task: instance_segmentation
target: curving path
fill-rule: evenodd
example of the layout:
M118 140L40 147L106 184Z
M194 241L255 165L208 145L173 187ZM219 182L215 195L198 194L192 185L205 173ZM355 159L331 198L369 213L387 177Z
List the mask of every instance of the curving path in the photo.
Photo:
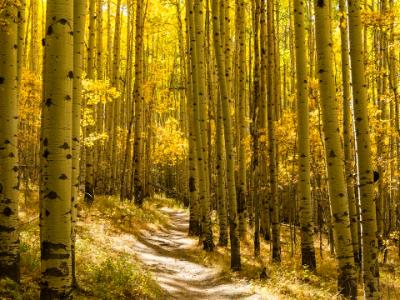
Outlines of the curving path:
M255 293L251 284L242 281L228 282L221 277L216 269L208 267L189 261L188 249L196 247L197 241L187 237L188 227L188 216L186 212L182 211L178 211L166 208L162 208L163 212L169 215L171 222L167 228L163 231L143 231L141 236L135 238L138 240L132 246L140 259L149 267L160 286L166 290L173 299L261 299L261 297Z
M261 297L252 284L243 280L237 280L229 281L221 275L216 268L207 267L192 261L190 251L197 247L198 241L187 236L188 228L188 216L187 212L168 208L161 208L161 211L169 216L170 220L169 224L161 230L144 230L137 236L127 233L118 233L109 231L106 224L97 224L102 228L98 228L102 235L107 237L107 241L103 242L114 251L132 255L136 255L151 272L158 283L169 295L166 299L199 300L248 299L246 300L273 299L279 299L271 295Z

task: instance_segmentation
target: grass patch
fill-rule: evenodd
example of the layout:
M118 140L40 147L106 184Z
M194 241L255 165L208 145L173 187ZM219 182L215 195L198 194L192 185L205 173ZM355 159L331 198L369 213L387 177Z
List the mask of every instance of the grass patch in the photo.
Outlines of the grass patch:
M141 264L134 255L128 255L125 253L112 252L107 246L102 247L94 244L92 239L85 237L81 237L77 242L77 277L80 291L74 295L76 299L105 299L109 300L118 299L161 299L165 294L154 280L151 275Z
M92 296L98 299L160 299L163 295L162 291L152 278L149 272L142 269L136 264L135 264L128 258L123 256L116 258L108 258L104 261L102 263L90 266L88 270L87 283L89 284Z

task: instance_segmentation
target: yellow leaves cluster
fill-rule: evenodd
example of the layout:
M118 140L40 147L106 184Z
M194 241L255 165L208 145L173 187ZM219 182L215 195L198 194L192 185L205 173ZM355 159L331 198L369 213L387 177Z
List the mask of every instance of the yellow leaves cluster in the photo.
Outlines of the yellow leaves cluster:
M283 183L287 184L294 179L292 174L296 174L295 168L297 168L297 163L294 162L296 155L296 142L297 136L296 121L296 114L291 112L286 112L281 116L281 120L276 123L276 135L278 151L285 162L284 164L280 164L278 173L279 181L282 185Z
M395 19L395 15L393 11L387 11L386 13L382 13L377 11L363 11L361 16L362 18L362 22L367 26L376 27L380 27L384 33L386 31L393 25Z
M91 133L91 134L85 138L84 143L86 147L92 147L96 144L94 143L99 143L104 144L105 142L108 138L108 136L106 132L100 133L95 133Z
M120 97L120 92L116 88L111 86L109 80L92 80L86 79L82 81L83 91L83 95L84 99L88 105L93 105L97 104L101 102L103 103L110 102Z
M83 93L82 91L83 99L84 103L86 103L86 107L82 106L82 125L83 127L95 125L95 119L94 112L95 114L94 105L99 104L104 104L108 102L111 102L120 97L120 92L116 88L111 86L109 80L92 80L86 79L82 81Z
M31 158L34 147L38 147L38 141L40 133L41 118L42 90L41 77L34 73L25 71L22 74L21 87L19 101L18 114L20 123L18 133L18 139L20 142L18 146L20 151L20 159L21 165L26 165L31 164Z
M155 130L155 143L154 152L152 156L154 159L154 164L164 166L173 166L182 161L186 158L188 151L188 142L183 133L179 128L179 123L174 117L169 117L163 126L158 126Z

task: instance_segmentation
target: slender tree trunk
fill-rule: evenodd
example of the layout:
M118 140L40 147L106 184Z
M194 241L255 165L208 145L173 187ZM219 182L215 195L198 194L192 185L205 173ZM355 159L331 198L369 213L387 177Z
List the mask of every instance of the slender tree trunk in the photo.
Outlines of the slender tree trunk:
M103 0L96 0L96 68L97 80L104 80L103 50ZM101 166L102 166L103 146L101 141L96 141L96 142L93 148L93 164L95 177L94 180L94 187L95 193L103 193L104 189L104 181L103 174ZM104 130L103 122L104 122L103 114L104 108L104 99L100 99L100 101L96 104L95 109L95 114L96 126L95 130L98 135L102 134Z
M359 195L361 206L362 244L362 264L364 287L364 296L368 299L380 299L379 282L378 251L376 216L376 209L374 199L373 173L371 157L371 152L368 115L368 96L365 76L364 55L362 40L362 27L360 11L362 3L358 0L348 0L349 12L349 23L350 53L352 70L353 102L355 125L355 132L357 147L358 179L359 187Z
M228 190L229 215L228 219L230 228L231 258L231 268L234 270L240 270L241 266L240 251L240 244L238 228L238 219L236 201L236 193L234 167L233 141L232 136L232 130L230 112L230 105L231 99L229 98L226 81L229 74L226 67L223 54L222 55L223 46L221 42L221 30L219 22L219 10L218 1L213 1L212 6L214 38L214 46L218 72L218 79L220 87L222 112L224 123L225 149L226 153L227 167L226 173Z
M107 76L108 78L112 78L112 50L113 52L112 45L112 39L111 20L111 0L107 0L107 22L106 26L107 38Z
M259 110L261 98L260 91L260 58L259 35L260 13L260 1L257 0L252 1L253 19L253 25L254 37L253 41L254 53L254 68L253 75L254 73L253 86L253 100L251 110L252 123L251 124L252 143L251 182L251 196L254 207L254 254L257 258L260 254L260 196L258 195L259 183L259 119Z
M42 108L42 130L41 139L42 171L40 195L40 225L41 255L41 299L64 299L70 296L72 280L71 263L71 195L72 157L71 153L72 133L72 119L73 73L73 27L73 0L55 0L47 2L45 50L44 78L43 82L44 100Z
M358 219L359 212L357 207L354 188L355 184L354 177L354 161L352 153L352 129L352 121L351 123L352 116L350 108L351 103L350 84L350 72L349 49L348 40L347 17L347 12L345 0L339 0L339 6L341 13L340 22L341 44L342 74L343 110L343 129L344 149L347 187L349 206L349 212L354 256L356 265L360 263L360 258L358 234Z
M198 159L199 173L200 202L202 212L201 216L201 220L203 244L204 249L211 252L214 248L211 219L211 211L210 202L209 183L208 154L207 123L206 116L208 115L207 110L208 105L206 96L205 75L205 60L204 25L204 21L203 17L204 11L202 0L195 0L193 7L193 23L194 33L193 31L194 45L196 50L194 58L195 72L197 76L196 80L197 86L197 101L193 103L195 112L194 113L196 120L196 138Z
M90 80L95 80L95 62L96 58L95 45L95 36L96 32L95 28L96 20L96 0L89 0L89 25L88 29L89 39L88 43L87 64L87 75ZM85 201L88 203L92 203L94 198L94 157L93 153L94 148L93 146L90 148L85 146ZM90 137L94 132L94 125L88 125L85 129L85 138ZM94 104L86 104L86 107L94 113Z
M25 18L26 12L26 2L25 0L21 0L20 2L20 6L18 9L18 54L17 58L18 66L18 75L17 73L18 81L18 90L19 92L22 80L22 73L23 69L25 69L24 59L26 50L25 47L25 34L26 16Z
M187 109L187 103L189 95L189 88L187 79L188 75L186 67L187 67L186 59L185 54L184 31L184 27L182 23L181 5L179 1L175 3L176 7L178 27L178 41L179 45L180 65L180 74L179 107L179 117L181 130L185 133L185 137L188 138L188 134ZM184 206L189 206L189 170L188 161L186 160L181 163L180 171L182 180L182 184L181 188L183 193Z
M95 45L96 30L95 26L96 22L96 0L89 0L89 10L88 14L89 20L88 32L89 36L88 42L87 57L87 75L89 79L95 79Z
M118 128L120 125L120 112L122 97L117 98L119 99L115 99L112 105L112 112L110 113L113 117L111 119L112 124L111 128L110 145L110 149L111 153L109 154L111 158L110 175L110 193L113 194L118 190L119 182L117 178L118 164L119 159L118 154L117 140ZM120 64L121 22L121 0L117 0L115 22L113 49L112 72L111 84L119 90L120 88L120 79L119 68Z
M74 38L73 51L74 55L73 62L74 71L73 88L72 117L72 178L71 182L72 186L72 201L71 206L72 224L71 222L72 230L71 238L72 240L71 247L72 269L73 285L76 285L75 258L75 244L76 236L75 227L77 220L77 205L79 193L80 177L79 159L80 157L80 132L82 93L82 87L84 43L85 31L86 5L86 1L74 1Z
M18 283L20 279L20 260L18 222L18 201L19 196L18 185L18 174L19 170L18 159L18 82L17 78L18 74L18 47L14 46L18 44L18 27L17 10L15 6L10 4L9 3L0 13L0 19L8 22L6 28L0 29L0 39L1 43L0 52L0 138L1 142L0 151L0 258L0 278L8 277Z
M96 6L97 4L96 11L96 61L97 79L102 80L103 80L104 74L103 76L104 71L103 58L103 0L95 0L97 1Z
M133 179L134 197L135 204L140 207L142 206L144 198L143 191L143 169L144 165L143 152L143 107L144 103L143 80L143 54L144 14L144 4L142 0L137 0L136 17L136 30L135 61L135 84L134 88L135 110L135 125L134 148L134 175Z
M267 162L268 158L267 153L267 90L267 72L268 68L267 63L267 32L266 9L266 0L261 0L260 3L260 58L260 98L259 115L260 123L258 131L259 137L261 162L262 160L260 171L260 186L261 190L265 190L261 194L262 200L260 210L261 208L261 228L265 240L270 240L271 236L270 229L270 200L266 192L268 184L268 175Z
M196 81L196 77L194 73L193 63L195 54L195 49L192 36L194 35L193 27L191 25L193 16L191 15L190 1L185 1L186 21L186 39L189 58L187 61L187 75L188 73L187 82L187 108L189 136L189 182L190 212L189 231L189 235L194 235L199 236L201 231L200 226L199 188L198 185L199 181L198 162L198 157L196 146L196 132L194 122L196 118L193 111L194 104L194 100L197 94L195 88L197 84Z
M268 42L268 61L267 84L268 88L267 90L268 112L268 139L269 143L268 147L269 161L269 180L271 201L269 205L271 213L272 245L272 260L276 262L281 262L280 231L280 204L278 198L278 184L277 180L278 162L277 152L276 133L275 125L276 121L276 92L275 55L275 45L274 30L273 5L273 1L267 1L267 20Z
M304 13L305 12L303 0L294 0L294 21L295 37L297 92L298 142L298 165L299 171L298 194L300 205L301 242L302 264L306 266L311 270L316 270L316 263L314 245L314 226L312 216L312 208L310 184L310 150L309 127L309 114L308 91L307 61L306 48L304 43L305 39Z
M328 183L328 187L331 205L331 212L336 245L336 255L339 265L338 284L339 292L346 297L355 299L357 294L357 290L355 274L355 268L348 210L348 201L345 177L344 160L344 156L339 134L338 110L335 89L334 75L332 65L333 61L332 52L332 43L330 35L330 19L328 2L324 0L315 0L315 23L316 37L317 59L323 124L325 141L325 156L327 161Z
M239 233L241 238L245 238L246 234L246 217L245 213L246 207L247 187L246 168L246 160L245 145L248 134L246 118L246 97L245 93L246 89L246 39L245 32L246 28L245 17L245 4L244 0L238 0L237 5L237 20L239 51L238 75L239 79L238 93L239 115L238 123L240 128L239 135L239 165L238 188L237 193L238 201L239 227Z
M227 222L228 224L227 216L226 193L226 162L224 153L225 149L223 126L222 104L220 100L221 95L219 93L216 105L217 107L216 141L217 163L216 161L217 177L217 190L219 226L219 246L228 246L228 241Z

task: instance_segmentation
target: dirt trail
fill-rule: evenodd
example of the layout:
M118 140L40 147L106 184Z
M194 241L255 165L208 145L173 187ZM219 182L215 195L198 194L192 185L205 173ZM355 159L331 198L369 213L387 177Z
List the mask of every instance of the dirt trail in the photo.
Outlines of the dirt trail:
M275 297L262 297L258 294L250 283L240 280L228 281L221 276L217 269L201 265L190 261L190 257L189 253L190 249L196 247L197 241L187 237L188 227L188 214L183 211L178 211L167 208L162 208L162 211L170 217L171 221L167 227L163 230L153 231L146 230L141 232L140 236L134 236L126 233L112 237L114 250L129 253L135 253L140 260L147 266L160 286L167 291L171 299L188 299L192 300L197 299L246 299L250 300L267 299L278 299Z
M236 282L225 282L219 275L216 269L203 266L199 264L188 261L188 249L196 246L197 241L187 237L188 227L188 216L186 212L163 208L162 211L170 216L171 222L165 231L158 231L154 232L144 231L135 244L132 246L140 259L149 267L160 286L170 293L172 299L261 299L261 297L254 292L252 286L248 283L238 281Z

